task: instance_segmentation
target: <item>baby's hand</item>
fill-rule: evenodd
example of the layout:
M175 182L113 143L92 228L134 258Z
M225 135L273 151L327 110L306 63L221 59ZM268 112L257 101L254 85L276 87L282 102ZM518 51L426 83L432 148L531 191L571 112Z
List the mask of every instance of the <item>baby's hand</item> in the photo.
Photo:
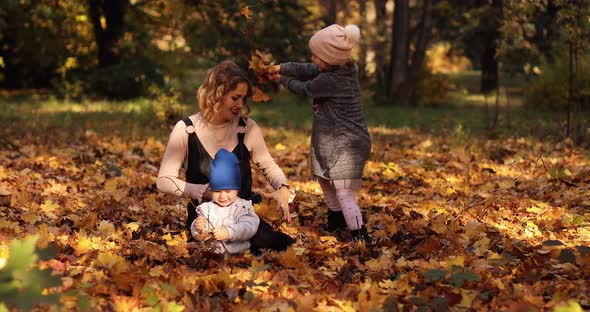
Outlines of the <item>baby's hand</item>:
M196 220L196 229L200 232L204 232L206 229L207 225L207 221L205 217L201 216L199 216Z
M220 229L215 229L212 231L214 236L216 240L220 241L227 240L229 237L229 232L227 228L218 228Z

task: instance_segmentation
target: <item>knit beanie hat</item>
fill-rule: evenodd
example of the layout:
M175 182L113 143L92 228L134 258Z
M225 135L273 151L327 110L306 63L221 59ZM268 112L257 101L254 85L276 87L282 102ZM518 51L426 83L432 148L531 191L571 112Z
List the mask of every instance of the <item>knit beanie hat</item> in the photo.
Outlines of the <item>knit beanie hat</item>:
M309 42L309 46L312 52L323 61L331 65L341 65L347 63L352 59L351 55L352 49L360 37L360 29L355 25L348 25L344 27L334 24L322 29L312 36Z
M232 153L225 149L220 149L215 156L210 165L210 176L209 174L210 187L212 191L229 190L240 190L241 186L241 180L239 162L235 154Z

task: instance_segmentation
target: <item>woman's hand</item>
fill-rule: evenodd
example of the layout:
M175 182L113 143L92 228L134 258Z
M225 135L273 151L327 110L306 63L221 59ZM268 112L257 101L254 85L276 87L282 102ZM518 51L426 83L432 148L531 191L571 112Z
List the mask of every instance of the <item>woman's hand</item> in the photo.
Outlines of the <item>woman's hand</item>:
M209 184L207 184L207 189L204 191L200 200L200 202L204 202L211 201L212 199L212 193Z
M271 193L267 193L263 192L261 193L264 198L275 200L277 203L277 208L283 212L283 218L287 223L291 223L291 220L289 210L289 205L290 191L289 187L284 185L275 191Z
M216 240L220 241L227 240L229 237L229 232L227 228L217 228L219 229L214 229L212 232Z

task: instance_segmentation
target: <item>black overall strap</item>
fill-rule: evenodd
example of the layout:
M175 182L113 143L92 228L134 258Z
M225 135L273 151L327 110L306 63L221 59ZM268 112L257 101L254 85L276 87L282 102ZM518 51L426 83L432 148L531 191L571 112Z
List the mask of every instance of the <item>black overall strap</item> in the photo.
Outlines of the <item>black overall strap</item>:
M240 198L249 199L254 203L259 203L262 199L259 194L252 193L252 172L250 162L250 154L244 142L247 123L247 119L240 117L238 124L239 125L237 134L238 138L238 144L234 152L240 161L241 183L241 189L239 194Z
M238 134L238 147L239 155L237 155L239 159L243 159L246 158L244 154L244 149L246 149L244 142L246 127L246 123L245 118L240 117L239 120L239 124L238 122L239 127L243 128L243 132L239 131L238 130L237 136ZM249 154L247 158L249 159Z
M187 117L182 120L185 124L187 126L185 131L187 132L188 136L188 144L187 166L185 175L186 177L186 182L194 184L205 184L209 182L208 176L203 173L201 169L202 157L201 146L198 138L196 134L196 130L190 118Z
M207 181L203 182L203 176L198 169L200 162L199 142L195 130L193 123L188 116L182 119L186 126L186 131L188 135L188 145L187 166L185 176L186 182L195 184L199 183L204 184L209 182ZM192 198L187 207L188 216L187 217L186 228L190 231L190 227L193 221L197 216L196 208L200 203L196 200Z
M188 148L186 177L186 181L190 183L204 184L209 183L208 176L204 175L203 171L210 172L203 166L210 164L210 157L202 146L196 134L194 126L190 119L187 117L182 120L187 127L188 141ZM245 118L239 118L238 144L233 152L238 158L240 162L241 180L242 184L239 197L252 200L254 204L262 201L261 195L252 192L252 175L250 163L250 155L244 142L247 122ZM251 245L250 250L255 254L260 254L261 250L268 249L278 251L286 250L294 241L291 237L281 232L273 230L272 226L262 219L256 233L250 240ZM200 204L195 200L191 200L188 205L187 210L188 214L186 224L189 242L193 240L190 229L192 222L197 218L197 212L195 208Z

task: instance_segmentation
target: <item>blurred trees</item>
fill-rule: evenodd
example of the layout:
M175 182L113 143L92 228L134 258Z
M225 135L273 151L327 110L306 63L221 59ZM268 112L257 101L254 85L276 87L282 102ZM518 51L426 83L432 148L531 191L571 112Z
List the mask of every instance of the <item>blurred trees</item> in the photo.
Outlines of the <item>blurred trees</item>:
M98 64L101 68L119 64L121 59L121 39L124 33L126 11L129 5L129 0L88 0L89 14L93 26L98 52Z
M192 1L187 7L189 11L182 26L182 33L194 55L216 61L231 58L244 65L251 54L257 49L271 52L278 61L285 61L292 60L301 61L309 55L307 45L309 33L306 29L309 13L307 9L296 0L287 0L266 2L262 1L248 8L251 14L246 17L241 12L246 6L244 2L228 0L221 1L213 0Z
M433 43L448 42L451 48L450 53L466 55L481 74L480 91L485 94L499 90L501 71L511 76L521 75L527 79L539 79L539 66L555 63L560 56L571 59L570 93L563 97L574 103L583 102L582 65L588 44L588 1L545 0L541 1L500 0L288 0L276 1L184 0L90 0L85 2L44 0L5 0L0 5L0 83L7 88L53 87L66 96L80 93L119 98L127 98L145 94L152 84L163 86L171 72L187 71L185 64L204 67L230 57L245 67L249 55L256 49L272 53L277 61L309 61L308 40L314 32L333 23L344 24L353 23L360 25L362 37L355 54L363 83L373 90L380 103L417 106L434 86L444 92L444 85L426 66L426 52ZM572 114L582 108L570 104ZM168 62L169 59L182 59L182 62Z
M60 76L74 62L69 58L88 53L88 47L92 39L89 32L89 28L81 25L85 21L82 14L84 7L74 2L41 0L31 1L5 0L0 5L0 56L2 60L2 86L9 88L31 88L48 86L50 81Z

